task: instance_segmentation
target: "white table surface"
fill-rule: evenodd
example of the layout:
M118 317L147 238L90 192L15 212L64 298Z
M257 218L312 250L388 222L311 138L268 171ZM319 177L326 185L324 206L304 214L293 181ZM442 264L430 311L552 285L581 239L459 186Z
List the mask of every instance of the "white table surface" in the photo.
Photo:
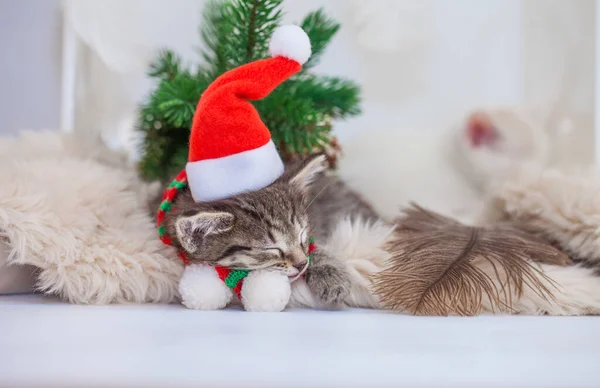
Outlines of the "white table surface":
M408 386L505 387L531 386L544 387L600 387L600 317L563 317L487 316L472 318L442 318L405 316L362 310L335 312L296 310L279 313L249 313L233 309L213 312L192 311L176 305L77 306L65 304L40 296L0 296L0 386L87 387L129 386L144 387L251 387L339 386L344 387Z

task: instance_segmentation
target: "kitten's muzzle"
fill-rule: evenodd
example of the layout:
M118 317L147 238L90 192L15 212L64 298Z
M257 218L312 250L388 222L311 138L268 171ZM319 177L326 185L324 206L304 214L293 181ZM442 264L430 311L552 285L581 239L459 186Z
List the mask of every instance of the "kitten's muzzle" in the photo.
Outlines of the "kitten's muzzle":
M295 281L296 280L302 276L306 271L308 267L308 261L306 260L305 259L304 263L295 264L292 268L296 274L294 275L288 275L289 278L291 282Z
M300 262L292 265L292 266L287 267L285 272L288 277L295 277L297 276L304 271L305 267L306 267L307 261L305 260L304 262Z
M296 263L292 266L299 271L302 271L305 267L307 263L307 260L302 261L304 262L298 263Z

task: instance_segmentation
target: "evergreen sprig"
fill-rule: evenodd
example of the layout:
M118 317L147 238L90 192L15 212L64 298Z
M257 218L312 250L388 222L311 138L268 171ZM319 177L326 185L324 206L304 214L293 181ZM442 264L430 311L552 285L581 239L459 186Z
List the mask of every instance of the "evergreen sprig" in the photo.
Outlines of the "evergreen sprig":
M162 79L171 79L175 77L181 70L181 58L169 50L164 50L166 51L161 52L158 58L155 62L150 65L150 70L147 72L150 77Z
M320 58L328 44L340 28L340 24L325 15L323 9L318 10L310 13L305 17L300 26L307 34L311 42L312 54L308 61L303 66L304 71L318 64Z
M163 51L150 67L148 74L157 80L157 85L140 109L138 125L144 136L140 171L145 178L167 180L180 171L187 161L188 139L196 105L202 93L216 77L233 68L258 59L268 57L268 43L273 31L280 25L283 14L281 8L283 0L225 0L211 2L204 8L202 28L199 32L206 48L201 53L204 63L194 72L182 65L181 58L171 51ZM325 15L322 9L308 14L300 24L311 40L313 54L300 73L278 87L266 99L253 102L265 123L272 133L272 137L284 159L291 160L318 150L327 150L333 144L335 149L337 145L331 135L332 121L359 114L359 87L352 81L335 77L317 76L306 71L318 63L328 44L340 28L340 24Z

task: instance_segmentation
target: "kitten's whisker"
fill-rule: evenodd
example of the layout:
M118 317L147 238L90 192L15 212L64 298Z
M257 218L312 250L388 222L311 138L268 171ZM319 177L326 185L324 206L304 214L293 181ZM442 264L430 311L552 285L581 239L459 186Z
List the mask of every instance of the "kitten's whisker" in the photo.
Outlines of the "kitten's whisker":
M262 224L265 224L264 220L261 213L259 212L261 211L257 212L258 215L260 219ZM267 234L268 234L268 231L262 226L264 225L259 225L259 226L264 233Z
M315 196L310 202L307 206L307 210L317 198L317 197L323 193L325 189L329 186L331 182L328 182Z

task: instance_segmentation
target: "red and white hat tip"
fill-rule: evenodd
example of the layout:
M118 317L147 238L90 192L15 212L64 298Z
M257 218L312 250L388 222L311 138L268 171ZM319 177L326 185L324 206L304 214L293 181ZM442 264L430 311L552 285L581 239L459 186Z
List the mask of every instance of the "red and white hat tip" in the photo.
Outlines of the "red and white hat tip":
M270 54L274 57L280 56L294 60L302 65L307 62L311 55L311 45L309 37L302 28L296 25L285 25L277 28L272 35L269 46Z

